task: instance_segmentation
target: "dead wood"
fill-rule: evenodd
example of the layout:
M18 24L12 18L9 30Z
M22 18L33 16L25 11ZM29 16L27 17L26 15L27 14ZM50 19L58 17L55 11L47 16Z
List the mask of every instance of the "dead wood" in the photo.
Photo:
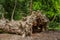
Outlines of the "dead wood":
M43 16L40 11L35 12L34 10L31 15L23 18L22 20L18 21L10 21L4 20L0 20L0 30L3 30L3 32L12 33L19 34L23 36L23 37L29 35L33 34L31 33L39 29L41 31L48 29L47 28L48 18L47 20L46 16Z

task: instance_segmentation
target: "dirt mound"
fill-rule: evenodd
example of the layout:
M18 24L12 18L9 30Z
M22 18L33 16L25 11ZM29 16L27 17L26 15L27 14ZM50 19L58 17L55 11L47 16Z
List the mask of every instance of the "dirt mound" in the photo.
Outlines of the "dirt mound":
M12 34L5 34L7 33L3 34L0 34L0 40L60 40L60 31L47 31L45 32L44 32L32 34L32 36L28 37L30 36L26 37L22 37L18 35Z
M48 32L44 32L33 34L32 39L33 40L60 40L60 31L46 31Z

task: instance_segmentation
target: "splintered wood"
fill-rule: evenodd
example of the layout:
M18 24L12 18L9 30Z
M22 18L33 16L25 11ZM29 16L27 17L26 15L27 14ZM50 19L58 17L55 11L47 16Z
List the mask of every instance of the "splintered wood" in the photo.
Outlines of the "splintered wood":
M22 18L22 20L18 21L9 21L5 19L3 21L1 18L0 23L0 30L4 31L2 32L13 33L18 34L22 36L22 37L29 36L34 32L37 30L38 30L42 31L47 30L47 24L49 20L45 17L47 16L42 15L40 11L35 12L34 10L31 15L26 17Z

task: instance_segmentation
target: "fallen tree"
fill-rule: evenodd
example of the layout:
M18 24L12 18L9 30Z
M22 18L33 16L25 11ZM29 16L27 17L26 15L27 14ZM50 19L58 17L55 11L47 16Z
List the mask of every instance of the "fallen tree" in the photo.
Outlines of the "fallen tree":
M0 19L0 30L4 31L2 32L13 33L18 34L24 36L22 37L29 35L30 35L34 32L39 29L40 31L44 31L45 30L46 31L47 30L47 26L48 20L46 17L47 16L43 16L40 11L35 12L34 10L31 15L26 17L22 18L22 20L16 21L10 21L6 20L6 19L1 21Z

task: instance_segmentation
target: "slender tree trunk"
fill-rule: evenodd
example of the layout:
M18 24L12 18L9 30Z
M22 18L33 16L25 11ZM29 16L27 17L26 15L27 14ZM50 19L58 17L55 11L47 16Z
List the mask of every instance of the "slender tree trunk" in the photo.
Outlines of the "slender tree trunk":
M0 19L5 19L4 14L5 12L3 7L2 11L3 9L2 14L2 18Z
M52 22L55 20L57 15L55 15L51 21Z
M30 14L32 14L32 4L33 0L30 0ZM31 36L32 34L32 27L31 29Z
M14 8L12 12L11 21L13 21L13 18L16 7L17 3L17 0L15 0L15 4Z
M4 19L4 13L2 13L2 19Z
M31 0L30 3L30 14L32 14L32 4L33 0Z

